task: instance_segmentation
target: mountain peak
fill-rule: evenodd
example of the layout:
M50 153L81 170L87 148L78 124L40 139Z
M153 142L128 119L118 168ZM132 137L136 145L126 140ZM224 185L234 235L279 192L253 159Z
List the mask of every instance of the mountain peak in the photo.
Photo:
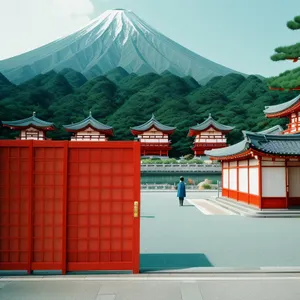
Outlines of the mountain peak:
M135 73L139 75L150 73L161 73L168 71L178 76L191 76L198 81L207 81L215 76L222 76L235 71L213 62L185 48L163 35L141 19L131 11L123 8L117 8L106 11L80 30L66 37L26 53L0 62L0 71L11 81L17 83L27 80L41 73L45 73L54 70L58 72L66 68L71 68L83 74L88 78L105 74L116 67L121 67L129 73Z

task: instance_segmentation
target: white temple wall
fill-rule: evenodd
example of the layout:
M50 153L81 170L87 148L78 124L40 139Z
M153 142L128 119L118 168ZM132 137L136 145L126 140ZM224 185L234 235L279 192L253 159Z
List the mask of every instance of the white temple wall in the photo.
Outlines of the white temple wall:
M244 193L248 193L248 168L246 167L244 168L239 168L239 188L238 186L239 191Z
M29 128L25 130L21 130L20 137L21 140L44 140L44 135L43 131L39 130L35 128L29 127L31 128Z
M289 189L289 197L300 197L300 167L290 167L289 169L288 167L288 171Z
M228 175L228 169L224 169L223 168L222 177L223 188L227 189L229 188Z
M235 168L231 169L229 169L229 189L235 191L237 190L237 169Z
M249 168L249 193L253 195L259 195L259 167L255 168L251 167L253 168ZM249 163L250 165L250 161L252 161L252 163L255 163L255 161L249 159Z
M286 197L286 173L285 166L281 167L262 167L262 197Z

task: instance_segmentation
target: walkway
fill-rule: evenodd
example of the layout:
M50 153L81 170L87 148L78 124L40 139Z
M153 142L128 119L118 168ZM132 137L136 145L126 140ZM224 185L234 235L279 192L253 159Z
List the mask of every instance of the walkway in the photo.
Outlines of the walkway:
M213 275L167 276L110 276L90 276L84 277L80 276L46 277L4 278L0 279L0 300L44 300L48 299L63 300L153 300L212 300L216 299L229 300L283 300L292 300L299 299L300 291L300 278L298 274L274 275L263 274L253 275L246 274L242 275Z
M300 239L298 239L300 224L300 218L251 218L238 215L231 215L221 208L217 208L211 203L204 200L217 194L213 192L187 192L187 196L197 207L186 201L184 206L180 208L175 192L142 192L141 230L141 272L185 269L189 271L198 271L211 267L245 269L256 270L262 267L300 267Z

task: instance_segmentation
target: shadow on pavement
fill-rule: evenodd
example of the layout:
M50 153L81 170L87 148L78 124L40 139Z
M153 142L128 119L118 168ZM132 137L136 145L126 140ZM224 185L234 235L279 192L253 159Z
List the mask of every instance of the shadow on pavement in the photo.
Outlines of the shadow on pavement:
M204 254L198 253L200 254L194 253L162 253L162 254L159 253L155 254L140 254L140 272L158 271L167 270L171 270L191 268L200 267L213 267L212 263L208 259Z

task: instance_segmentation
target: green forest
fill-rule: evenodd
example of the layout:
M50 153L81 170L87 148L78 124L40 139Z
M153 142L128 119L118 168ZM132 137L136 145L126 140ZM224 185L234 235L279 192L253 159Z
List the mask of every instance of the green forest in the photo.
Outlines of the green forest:
M229 135L228 139L230 144L238 142L242 139L242 130L259 131L277 124L283 125L287 124L287 119L267 119L263 112L265 106L277 104L290 100L299 94L292 91L288 92L270 91L265 81L254 75L246 77L236 74L215 77L202 87L191 77L181 78L170 73L166 72L160 75L152 73L141 76L129 74L122 68L117 68L104 75L88 81L82 74L70 69L66 69L58 73L54 71L36 77L18 86L12 84L0 73L0 120L16 120L30 117L35 110L37 118L54 123L57 130L48 133L48 137L55 139L68 139L69 135L61 126L79 121L86 117L91 109L94 118L105 124L113 126L115 135L113 140L133 140L133 136L130 131L130 127L142 124L151 118L152 112L162 124L178 127L171 137L173 149L170 153L171 158L192 153L193 138L187 137L189 128L205 120L210 112L218 122L236 127ZM12 138L18 134L5 128L0 128L0 139Z

